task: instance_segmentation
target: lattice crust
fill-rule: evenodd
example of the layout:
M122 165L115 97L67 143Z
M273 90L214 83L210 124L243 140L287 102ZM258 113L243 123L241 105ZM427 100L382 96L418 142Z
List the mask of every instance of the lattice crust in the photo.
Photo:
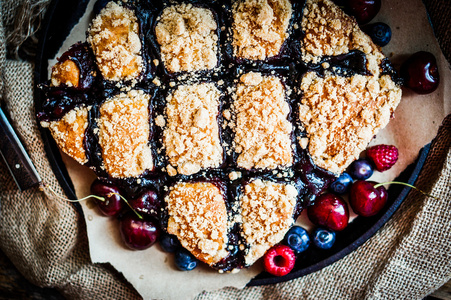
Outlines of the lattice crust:
M195 183L179 183L169 189L171 190L165 200L168 206L169 220L167 229L169 233L177 236L183 246L191 252L198 259L210 265L218 262L229 254L226 249L227 245L228 217L223 194L217 186L211 183L203 182Z
M141 42L139 36L139 27L136 16L133 11L115 2L110 1L97 17L93 20L89 29L87 41L90 43L96 58L98 66L104 78L113 81L130 80L136 78L140 74L143 69L143 62L141 54Z
M293 161L293 153L291 139L292 125L287 118L290 111L290 107L286 101L286 91L280 79L274 76L263 76L261 73L251 72L241 76L237 88L236 95L236 99L233 103L236 116L236 123L234 127L235 133L234 144L235 150L239 155L237 161L237 166L247 169L272 169L291 166Z
M216 67L218 60L218 36L216 32L217 24L212 12L208 8L196 7L191 4L181 4L167 7L163 11L157 22L155 30L157 41L160 45L161 57L167 70L172 73L184 71L190 72L194 71L209 70Z
M268 249L282 240L285 234L294 223L293 216L298 191L293 185L278 183L256 179L245 185L243 194L240 198L243 236L249 248L245 256L246 265L251 265L259 258L263 256Z
M88 125L88 112L91 107L78 107L68 112L61 120L48 122L41 122L41 126L48 127L59 148L65 153L81 164L84 164L88 162L84 145L85 132Z
M219 129L217 117L219 113L219 99L221 95L214 83L199 83L201 84L183 85L179 86L176 90L167 97L167 103L166 112L167 118L163 136L164 144L170 165L167 169L170 175L174 175L178 173L185 175L189 175L194 174L205 168L217 168L223 163L223 151L219 134Z
M299 111L299 116L308 134L309 140L308 150L315 164L339 175L353 161L359 157L360 152L364 150L380 129L386 126L390 118L401 99L401 89L392 80L388 74L380 77L356 75L349 77L343 77L327 74L324 78L320 77L314 72L310 72L303 77L301 85L301 90L303 94Z
M299 180L326 188L334 176L319 167L338 175L364 150L375 134L387 124L401 98L401 89L381 66L384 55L359 28L354 19L346 15L330 0L307 0L302 15L292 13L301 5L292 5L290 0L233 0L230 20L214 10L223 6L212 4L209 9L196 4L165 2L168 6L149 19L150 32L140 32L139 24L146 24L132 2L121 4L110 2L91 23L87 39L95 55L97 65L104 78L97 77L84 86L80 74L93 74L92 57L86 69L70 60L57 63L53 68L41 119L42 126L48 127L61 149L82 164L88 164L101 176L113 181L131 197L152 185L168 206L161 223L168 222L167 231L177 236L183 246L200 260L221 271L229 271L251 265L282 239L294 222L293 215L308 204L303 203L296 187ZM367 69L352 64L340 74L338 59L325 57L346 54L354 50L367 60ZM148 64L153 62L152 79L140 75ZM159 44L163 68L155 57L155 40ZM155 36L141 45L140 36ZM315 196L321 192L308 189L306 196ZM84 44L84 55L91 57L90 49ZM70 108L74 108L58 121L53 121ZM230 22L231 28L216 28ZM226 32L219 42L217 32ZM307 150L312 159L302 159ZM293 76L282 78L288 69ZM314 170L305 177L304 170ZM142 54L150 60L143 62ZM221 184L232 189L225 191ZM65 98L58 102L60 93ZM290 42L285 43L291 31ZM285 56L285 50L294 56Z
M101 105L100 109L99 132L99 142L102 149L102 155L105 168L109 175L118 178L137 177L143 174L147 170L153 170L153 161L152 152L149 143L150 131L149 102L150 96L146 94L141 90L132 90L127 93L122 93L113 97Z
M232 9L233 17L233 23L232 27L233 33L233 39L234 55L239 58L254 60L262 60L278 55L284 42L288 36L288 29L292 13L292 6L289 0L243 0L235 2Z
M334 56L348 53L353 50L359 50L366 54L368 70L375 76L379 76L381 62L385 58L379 47L374 44L369 36L364 33L359 27L354 18L347 15L336 5L331 0L307 0L303 12L302 29L305 33L301 48L304 62L310 62L317 63L325 56Z

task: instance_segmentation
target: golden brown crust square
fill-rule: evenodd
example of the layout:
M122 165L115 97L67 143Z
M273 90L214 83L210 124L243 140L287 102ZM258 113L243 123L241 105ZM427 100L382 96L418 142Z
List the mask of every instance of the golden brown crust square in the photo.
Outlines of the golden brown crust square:
M217 263L229 254L227 250L228 217L223 194L217 186L211 183L205 182L197 182L195 183L179 183L172 187L168 195L165 199L168 206L169 219L168 224L168 233L176 235L180 241L183 247L190 251L196 258L210 265Z
M71 60L66 60L62 62L59 62L52 67L51 81L51 86L56 86L54 87L61 86L63 83L69 87L78 87L79 83L80 75L80 70L75 62Z
M139 27L137 19L133 11L116 3L111 1L92 22L88 32L88 36L87 40L90 44L96 57L97 64L104 78L111 81L130 80L137 77L141 72L143 68L143 63L141 55L141 42L139 36Z
M272 169L291 166L293 162L293 156L291 136L292 129L292 125L287 119L290 109L285 96L285 88L280 79L274 76L264 76L260 73L251 72L241 76L236 92L236 99L233 103L236 116L234 146L235 150L239 155L237 161L237 166L247 169Z
M173 168L176 168L178 173L185 175L190 175L198 172L202 169L219 167L223 161L223 151L219 134L219 129L217 117L219 113L219 104L220 92L213 83L199 83L201 84L183 85L179 86L174 92L167 97L167 105L166 110L167 120L163 135L163 140L169 162ZM171 169L170 175L175 175L175 170ZM157 124L161 123L159 119ZM161 125L165 124L164 120Z
M81 164L84 164L88 162L84 145L85 132L88 125L88 110L91 108L83 107L77 107L65 114L61 120L48 122L41 122L41 126L48 127L59 148L64 152Z
M305 34L302 44L303 61L308 62L318 63L323 56L334 56L348 53L354 50L359 50L366 54L367 60L367 67L373 75L378 76L380 71L380 64L384 56L378 47L372 41L359 27L354 18L347 15L336 5L331 0L307 0L303 11L302 28Z
M99 142L102 149L102 155L105 168L108 174L116 178L137 177L147 170L153 170L153 163L152 152L149 143L150 130L149 107L149 98L151 97L140 90L131 90L127 94L123 93L113 97L102 104L100 108L99 133Z
M232 9L233 17L233 23L232 27L233 33L233 43L235 57L253 60L263 60L278 55L284 42L288 36L288 28L292 14L292 6L289 0L241 0L235 2Z
M218 37L216 32L217 24L212 12L208 9L184 3L182 4L166 7L159 18L155 30L156 38L160 46L161 56L167 70L172 73L184 71L190 72L204 70L209 70L215 68L218 60L218 45L217 47Z
M308 134L309 140L308 150L315 164L338 175L353 161L358 158L360 154L379 130L386 126L391 116L401 99L401 90L392 80L388 74L379 78L372 76L355 75L351 77L341 77L328 74L323 78L313 72L305 74L301 84L301 90L303 94L299 111L299 116Z
M286 233L294 222L293 216L298 192L296 188L290 184L275 183L270 181L263 181L259 179L252 181L244 186L244 191L240 199L243 236L249 248L245 256L246 265L251 265L258 259L264 255L268 249L281 241Z

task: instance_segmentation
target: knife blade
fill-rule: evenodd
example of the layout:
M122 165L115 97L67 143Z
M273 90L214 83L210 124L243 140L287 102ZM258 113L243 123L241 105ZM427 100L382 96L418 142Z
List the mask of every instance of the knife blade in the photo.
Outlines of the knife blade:
M20 191L24 191L41 183L41 179L34 166L30 158L9 121L0 106L0 154L3 158L12 176Z

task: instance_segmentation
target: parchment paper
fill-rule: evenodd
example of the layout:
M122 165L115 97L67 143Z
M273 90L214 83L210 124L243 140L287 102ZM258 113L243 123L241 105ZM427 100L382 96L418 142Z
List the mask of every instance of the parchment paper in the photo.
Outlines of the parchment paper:
M403 88L403 98L388 126L378 134L370 144L392 144L397 146L400 154L398 162L392 169L383 173L375 172L370 180L381 182L393 180L410 164L414 162L420 149L431 141L445 116L450 113L451 105L450 97L451 81L451 74L448 63L442 54L435 39L421 0L384 0L379 14L372 22L381 21L389 24L392 30L392 41L382 49L397 67L410 55L421 50L432 52L438 60L441 82L439 87L434 93L427 95L418 95ZM101 216L92 203L91 201L81 202L86 222L92 262L109 263L122 273L145 299L190 299L204 290L213 290L228 286L241 288L263 269L258 262L250 269L243 270L236 274L222 274L203 266L189 272L182 272L175 269L172 255L164 253L158 244L144 251L131 251L123 245L119 232L117 220ZM74 184L78 199L89 194L89 187L95 176L89 169L80 165L67 156L63 155L66 166ZM91 1L84 16L72 31L57 55L59 56L76 42L85 40L85 32L90 21L92 8L94 1ZM303 212L297 222L306 228L311 230L312 226ZM56 61L49 60L49 70ZM351 212L351 220L356 216Z

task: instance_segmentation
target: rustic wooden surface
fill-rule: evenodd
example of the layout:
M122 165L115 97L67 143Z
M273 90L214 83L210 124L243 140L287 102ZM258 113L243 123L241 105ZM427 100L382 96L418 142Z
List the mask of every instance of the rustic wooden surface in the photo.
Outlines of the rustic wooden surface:
M55 289L47 288L40 288L27 281L18 271L2 251L0 251L0 300L12 299L31 300L60 300L65 298ZM424 299L427 300L434 300L438 299L443 300L451 300L451 280L441 288Z

